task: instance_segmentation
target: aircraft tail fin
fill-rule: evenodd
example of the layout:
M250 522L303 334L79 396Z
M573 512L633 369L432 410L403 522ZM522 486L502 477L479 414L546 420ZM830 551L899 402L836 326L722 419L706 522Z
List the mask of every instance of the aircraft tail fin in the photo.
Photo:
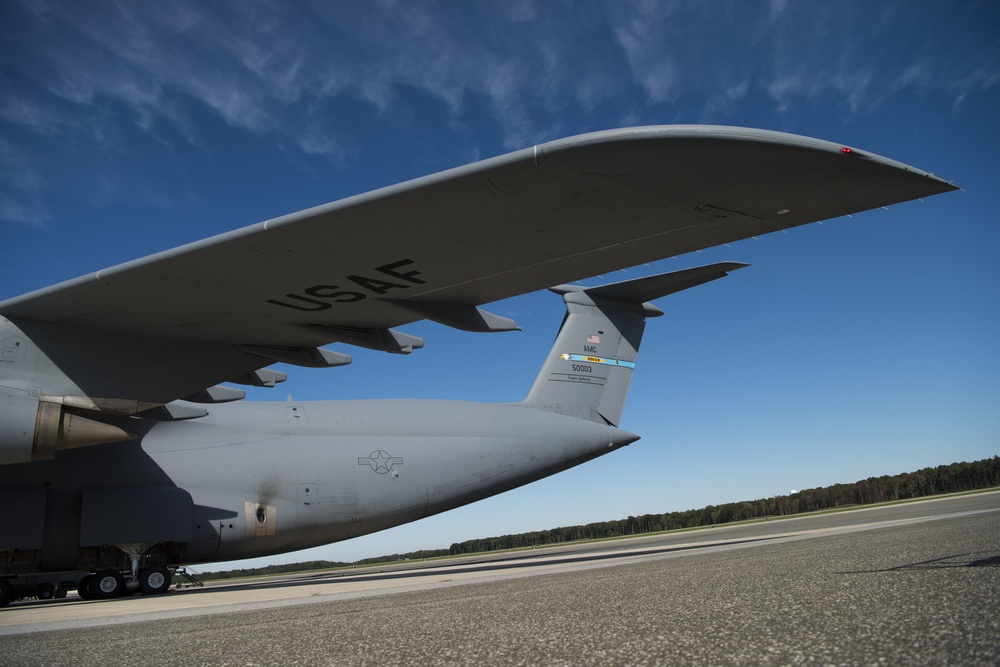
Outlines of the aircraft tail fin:
M747 264L726 262L593 287L562 285L549 289L563 296L567 312L549 355L523 403L538 408L618 427L647 317L658 317L664 313L649 301L723 277Z

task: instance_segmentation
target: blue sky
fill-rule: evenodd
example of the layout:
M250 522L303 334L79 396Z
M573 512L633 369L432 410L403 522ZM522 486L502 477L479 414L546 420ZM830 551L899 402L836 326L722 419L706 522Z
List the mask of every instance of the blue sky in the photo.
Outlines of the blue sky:
M0 299L150 253L343 197L564 136L628 125L702 123L749 126L799 133L854 146L931 171L966 190L743 242L606 277L610 280L722 260L749 261L752 269L659 302L668 315L649 324L622 426L644 437L624 450L500 497L384 533L281 558L351 559L419 548L447 547L453 541L760 497L1000 453L1000 264L996 259L1000 202L1000 7L994 2L444 2L252 2L68 3L9 0L0 9ZM517 319L524 332L477 336L422 322L404 329L427 340L427 347L406 358L354 350L354 365L325 371L291 369L287 384L251 394L251 400L393 397L431 397L507 402L523 397L559 324L563 309L557 296L539 293L495 304L490 310ZM456 361L499 349L513 362L487 369Z

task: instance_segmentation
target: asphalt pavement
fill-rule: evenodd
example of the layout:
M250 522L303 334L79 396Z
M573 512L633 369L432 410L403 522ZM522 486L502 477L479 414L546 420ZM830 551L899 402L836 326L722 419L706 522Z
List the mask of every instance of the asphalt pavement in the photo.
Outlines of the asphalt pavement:
M682 543L628 541L607 552L607 543L519 562L508 560L417 570L395 570L372 574L370 581L309 577L196 595L173 594L159 598L9 607L0 614L0 665L397 665L653 665L676 664L745 665L998 665L1000 658L1000 494L994 493L873 511L809 518L809 522L773 522L687 535ZM129 603L146 605L134 613Z

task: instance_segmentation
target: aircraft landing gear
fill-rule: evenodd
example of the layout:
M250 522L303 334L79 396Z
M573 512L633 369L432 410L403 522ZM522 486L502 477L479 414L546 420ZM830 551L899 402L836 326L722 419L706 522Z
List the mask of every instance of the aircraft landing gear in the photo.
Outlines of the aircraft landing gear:
M89 593L96 599L109 599L126 594L126 587L124 578L119 571L111 569L106 569L100 571L93 575L89 584Z
M90 588L93 579L93 575L86 575L81 579L77 585L77 592L80 598L84 600L90 600L94 598Z
M0 578L0 607L3 607L10 603L15 598L15 590L13 585L5 578Z
M154 565L142 569L138 575L139 590L144 594L149 595L161 594L167 592L171 584L172 578L172 574L169 568L161 565Z
M138 590L147 596L167 593L173 580L173 569L165 565L156 564L143 567L137 575L112 567L103 567L93 574L82 571L33 574L23 577L0 576L0 609L16 600L36 598L40 600L60 599L66 597L68 591L75 589L81 600L104 600L131 595Z
M106 599L128 595L135 590L136 583L127 583L123 574L115 569L106 569L93 574L84 576L77 585L77 593L83 600ZM138 590L147 595L154 595L166 593L172 584L172 572L167 566L155 565L141 569L137 578Z

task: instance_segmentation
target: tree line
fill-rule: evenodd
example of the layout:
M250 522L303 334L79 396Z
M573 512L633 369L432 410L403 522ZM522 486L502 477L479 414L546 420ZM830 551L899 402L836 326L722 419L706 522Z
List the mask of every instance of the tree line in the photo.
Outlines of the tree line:
M620 537L678 529L724 524L730 522L792 515L800 513L917 498L926 496L968 491L1000 486L1000 455L979 461L954 463L891 476L873 477L850 484L837 484L774 497L709 506L699 509L633 516L623 519L509 535L469 540L451 545L449 549L425 550L368 558L353 562L326 561L322 560L198 574L201 579L244 577L358 566L511 549L536 547L580 540Z
M738 521L786 516L806 512L893 501L1000 486L1000 455L989 459L968 463L954 463L891 476L874 477L851 484L837 484L826 487L802 490L792 494L681 511L633 516L623 519L510 535L469 540L451 545L449 552L454 555L549 545L578 540L613 538L677 529L702 527Z

